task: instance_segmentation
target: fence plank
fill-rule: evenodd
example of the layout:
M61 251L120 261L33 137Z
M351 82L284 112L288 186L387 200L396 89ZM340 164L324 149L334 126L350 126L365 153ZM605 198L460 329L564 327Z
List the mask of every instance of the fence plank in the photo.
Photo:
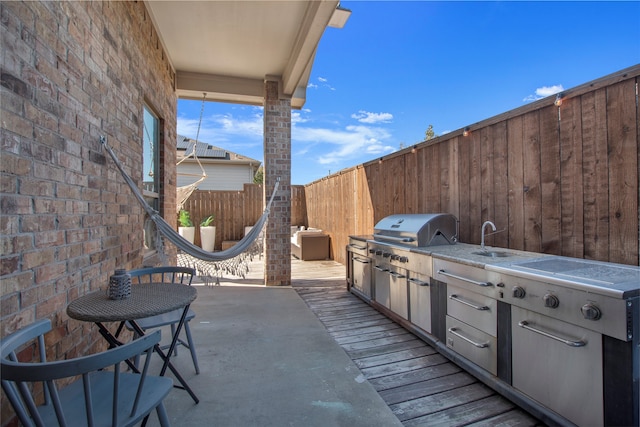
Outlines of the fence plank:
M508 247L509 243L509 232L508 228L509 220L508 197L509 196L508 185L509 181L506 175L508 171L508 153L507 124L505 121L491 126L491 138L493 142L493 182L494 190L493 197L494 211L493 215L496 226L500 232L495 235L493 240L493 244L499 247Z
M559 144L558 111L556 105L551 105L539 111L540 126L540 198L541 202L540 241L541 252L559 255L561 254L561 228L560 224L561 218L560 189L560 165L562 152ZM571 153L566 154L571 158Z
M610 256L618 262L638 264L638 142L637 137L638 127L635 102L636 90L636 84L632 79L610 86L607 90L607 130L609 145L609 164L616 166L609 168L610 218Z

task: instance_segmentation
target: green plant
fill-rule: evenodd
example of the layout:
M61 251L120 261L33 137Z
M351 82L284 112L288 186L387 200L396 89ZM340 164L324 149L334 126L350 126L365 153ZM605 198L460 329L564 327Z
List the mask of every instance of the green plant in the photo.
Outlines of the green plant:
M181 209L179 212L178 217L178 221L180 226L183 227L193 227L193 223L190 217L190 213L188 211Z
M209 215L209 216L202 220L200 224L201 227L205 227L209 226L213 223L214 219L214 215Z

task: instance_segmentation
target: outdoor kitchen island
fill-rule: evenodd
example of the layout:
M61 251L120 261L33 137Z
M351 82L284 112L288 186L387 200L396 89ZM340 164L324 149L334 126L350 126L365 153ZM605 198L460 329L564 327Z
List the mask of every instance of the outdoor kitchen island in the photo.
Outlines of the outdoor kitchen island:
M347 284L353 293L430 344L442 354L544 422L553 425L637 425L640 418L639 367L640 267L599 262L498 248L487 248L461 243L420 246L424 229L442 232L455 242L455 232L434 227L432 216L414 230L414 236L406 229L390 242L375 236L393 232L392 228L382 229L377 225L373 236L351 236L348 248ZM413 239L417 245L406 244Z

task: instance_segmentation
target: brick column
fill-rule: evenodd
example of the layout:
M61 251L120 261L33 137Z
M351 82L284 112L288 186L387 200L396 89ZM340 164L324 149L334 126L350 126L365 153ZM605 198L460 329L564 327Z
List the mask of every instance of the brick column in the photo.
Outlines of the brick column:
M279 88L280 82L277 80L265 79L264 114L264 196L266 200L270 197L277 179L280 180L279 189L274 199L266 231L265 252L264 261L265 285L272 286L291 285L291 259L290 236L291 210L291 104L290 99L284 99L279 96Z

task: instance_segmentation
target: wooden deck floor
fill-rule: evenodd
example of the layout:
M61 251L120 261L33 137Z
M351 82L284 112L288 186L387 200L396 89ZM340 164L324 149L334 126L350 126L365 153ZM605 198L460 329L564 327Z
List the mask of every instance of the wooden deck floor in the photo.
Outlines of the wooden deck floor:
M292 283L297 292L325 326L333 338L341 345L398 418L406 426L497 426L539 426L543 424L486 386L441 355L432 347L358 298L347 291L344 267L337 263L326 261L305 262L294 260L292 266Z

